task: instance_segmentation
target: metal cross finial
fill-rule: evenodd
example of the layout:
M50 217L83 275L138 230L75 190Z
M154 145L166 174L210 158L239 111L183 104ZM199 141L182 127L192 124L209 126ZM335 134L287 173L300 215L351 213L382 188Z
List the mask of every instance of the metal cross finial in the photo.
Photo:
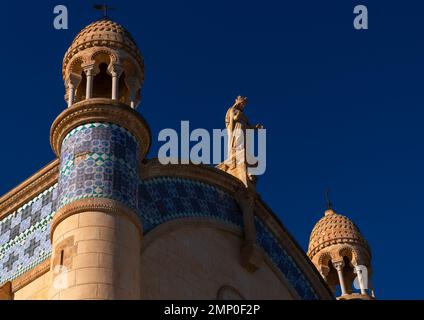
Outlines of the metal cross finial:
M92 7L96 10L103 11L103 15L105 18L108 17L108 10L113 10L115 9L111 7L106 4L97 5L99 4L95 5Z
M330 189L331 188L327 188L325 191L325 198L328 211L329 210L333 208L333 204L331 203L329 195Z

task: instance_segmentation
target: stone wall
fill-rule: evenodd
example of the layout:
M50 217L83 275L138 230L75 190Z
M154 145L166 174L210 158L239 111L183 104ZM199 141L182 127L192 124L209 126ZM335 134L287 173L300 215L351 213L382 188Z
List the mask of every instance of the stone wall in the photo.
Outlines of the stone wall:
M225 288L230 288L242 298L249 299L295 299L296 295L290 287L267 263L263 263L261 267L254 273L249 272L240 265L240 248L242 244L242 238L235 233L214 227L187 224L187 227L177 223L174 228L163 226L164 230L160 233L159 227L150 240L146 237L147 244L143 249L141 259L141 299L217 299Z
M50 286L50 282L51 272L45 273L14 293L14 300L46 300L48 297L48 293Z

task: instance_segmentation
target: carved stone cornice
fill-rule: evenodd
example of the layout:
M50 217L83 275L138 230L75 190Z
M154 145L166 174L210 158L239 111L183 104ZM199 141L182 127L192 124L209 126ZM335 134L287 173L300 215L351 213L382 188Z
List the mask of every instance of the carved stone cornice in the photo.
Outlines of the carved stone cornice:
M241 181L226 172L210 166L199 164L168 164L164 165L159 162L158 159L150 159L142 163L140 173L141 179L170 176L196 180L216 186L226 191L235 197L236 192L242 189L246 189Z
M364 248L367 253L368 256L371 256L371 253L370 248L368 244L365 240L361 240L350 238L348 238L344 236L339 236L339 237L322 242L317 245L312 249L309 250L307 254L310 259L313 259L317 253L318 254L322 249L336 245L343 245L343 244L347 245L356 246L356 245L361 247Z
M112 215L119 215L125 217L135 224L141 238L143 233L142 228L142 224L137 214L126 206L117 201L109 199L103 198L87 198L74 201L66 205L58 210L54 216L51 225L50 238L53 239L53 234L55 229L60 222L69 217L73 215L85 212L101 212Z
M13 212L36 196L56 183L58 178L58 170L59 160L55 159L43 168L19 185L4 195L0 199L0 219L2 219L9 214Z
M74 104L70 107L64 110L55 120L52 125L50 133L50 142L54 152L59 158L62 142L66 135L73 129L81 125L94 122L110 122L123 127L130 131L136 138L140 145L140 157L142 160L150 148L151 138L150 129L143 117L133 109L126 105L110 99L102 98L92 98L94 99L85 100Z
M83 47L82 45L78 48L74 48L71 46L65 54L63 62L62 72L64 76L65 75L67 67L69 63L72 59L75 56L79 53L88 48L92 48L103 47L118 49L124 50L129 53L130 53L133 58L137 61L140 70L144 71L144 61L138 48L130 46L124 45L118 41L110 40L105 40L105 39L101 41L101 43L97 40L90 40L85 42Z

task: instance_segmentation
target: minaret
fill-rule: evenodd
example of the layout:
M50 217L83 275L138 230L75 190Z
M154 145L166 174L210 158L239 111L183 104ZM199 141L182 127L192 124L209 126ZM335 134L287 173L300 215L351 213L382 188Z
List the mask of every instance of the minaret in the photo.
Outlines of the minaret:
M131 35L120 25L105 17L84 28L76 37L64 56L62 73L66 89L65 99L69 106L57 118L52 125L50 139L53 150L60 159L58 195L58 208L51 225L52 256L51 261L52 278L49 299L140 299L140 249L142 238L142 225L136 213L140 164L149 149L151 139L148 125L135 109L140 101L140 90L144 77L143 59Z
M337 286L340 289L338 299L342 300L359 299L367 300L374 299L374 291L371 282L371 251L366 241L355 224L348 218L335 212L329 202L329 207L325 212L324 217L320 219L314 227L310 237L309 246L307 254L335 295L337 295Z

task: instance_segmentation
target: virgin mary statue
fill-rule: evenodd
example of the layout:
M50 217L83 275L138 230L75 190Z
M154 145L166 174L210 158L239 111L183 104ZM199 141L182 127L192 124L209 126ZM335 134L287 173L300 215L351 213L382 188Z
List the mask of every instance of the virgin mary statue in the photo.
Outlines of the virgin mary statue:
M227 150L228 154L227 161L234 162L232 161L236 160L235 164L246 163L246 156L248 156L246 153L246 144L245 137L246 129L251 129L260 128L260 125L254 126L250 125L246 116L243 112L246 105L248 101L246 97L238 96L235 101L232 107L228 108L225 119L228 137L228 141Z

